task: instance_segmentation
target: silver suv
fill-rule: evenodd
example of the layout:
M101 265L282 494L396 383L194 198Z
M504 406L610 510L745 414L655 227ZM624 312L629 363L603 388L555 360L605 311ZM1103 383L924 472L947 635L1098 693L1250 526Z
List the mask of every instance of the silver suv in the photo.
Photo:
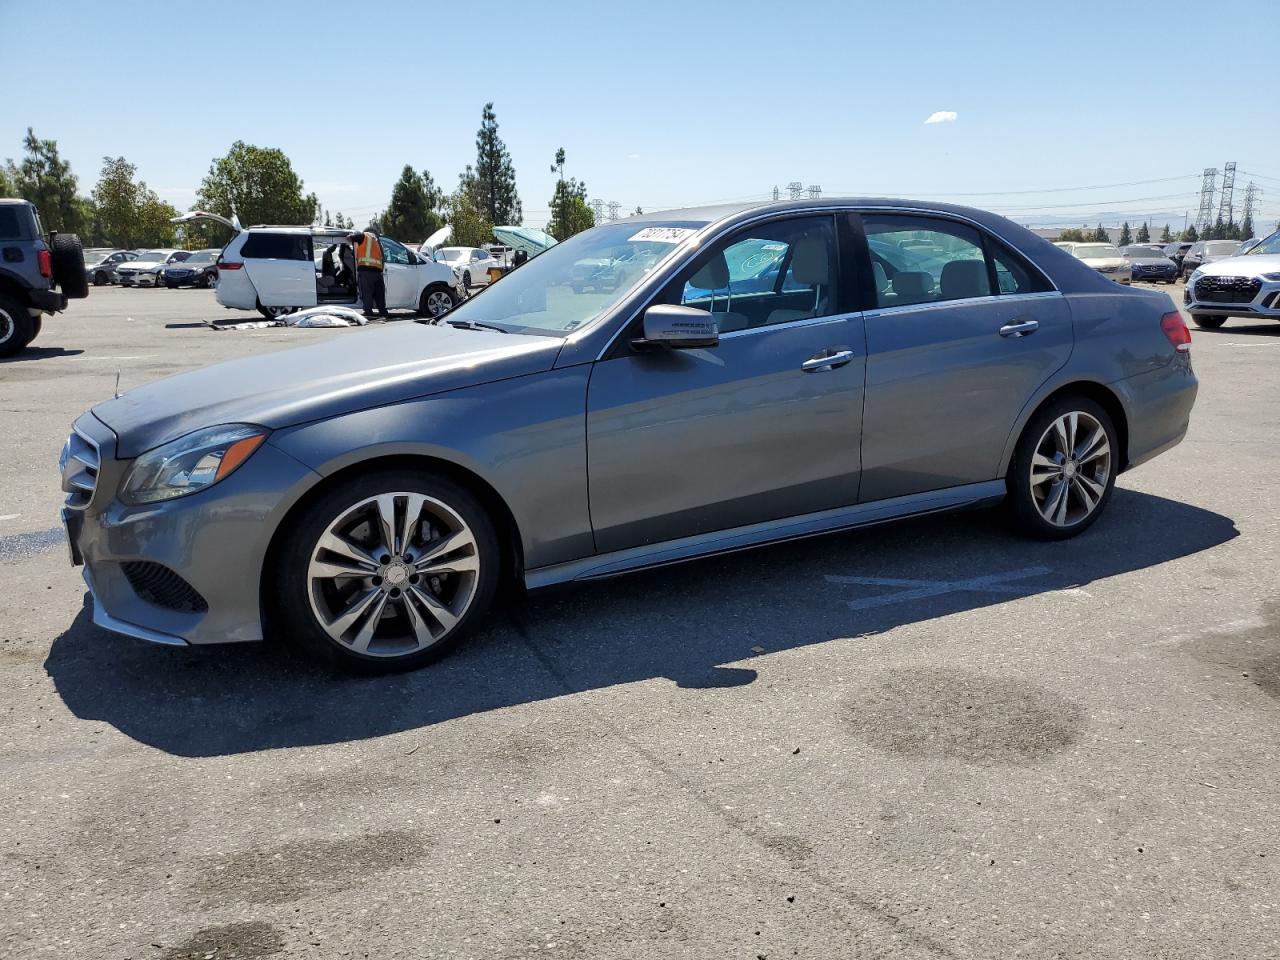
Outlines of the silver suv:
M1230 316L1265 318L1280 320L1280 231L1276 231L1244 254L1205 264L1192 271L1184 292L1184 304L1198 327L1210 329L1220 327Z

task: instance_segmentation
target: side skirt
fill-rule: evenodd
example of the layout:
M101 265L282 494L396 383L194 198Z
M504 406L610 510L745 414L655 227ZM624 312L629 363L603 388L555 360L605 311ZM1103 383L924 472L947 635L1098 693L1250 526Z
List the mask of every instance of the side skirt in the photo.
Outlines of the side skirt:
M781 519L654 544L635 547L525 571L525 587L532 590L572 581L602 579L641 569L662 566L763 545L877 524L912 516L997 503L1007 495L1004 479L990 481L834 509L806 515Z

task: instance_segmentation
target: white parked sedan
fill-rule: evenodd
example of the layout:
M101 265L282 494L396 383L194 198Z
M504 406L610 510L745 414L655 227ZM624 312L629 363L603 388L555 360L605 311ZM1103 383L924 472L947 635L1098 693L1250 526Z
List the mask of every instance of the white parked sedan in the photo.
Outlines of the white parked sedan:
M1132 279L1132 266L1118 248L1113 245L1099 242L1091 243L1077 243L1058 244L1076 257L1108 278L1123 284L1130 284Z
M446 264L458 273L466 287L483 286L491 282L488 270L492 267L502 267L501 262L495 258L487 251L480 248L466 247L441 247L436 250L434 255L436 260Z
M162 271L168 264L184 260L190 256L190 251L166 249L141 251L137 258L116 267L116 277L121 286L149 286L156 287L161 285L159 279Z

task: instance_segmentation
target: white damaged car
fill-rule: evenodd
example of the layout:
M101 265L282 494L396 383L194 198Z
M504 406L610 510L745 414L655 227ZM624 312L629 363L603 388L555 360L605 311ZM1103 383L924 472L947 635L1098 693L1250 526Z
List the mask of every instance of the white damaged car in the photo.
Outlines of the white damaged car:
M220 223L235 232L217 259L218 278L214 293L218 302L229 309L257 310L272 320L305 308L332 304L363 307L359 297L353 250L346 239L352 230L318 226L241 226L237 217L227 218L200 210L174 218L174 224L206 219ZM387 307L391 310L412 310L431 318L444 315L467 296L460 279L449 267L417 254L395 240L379 235L384 255L384 273Z

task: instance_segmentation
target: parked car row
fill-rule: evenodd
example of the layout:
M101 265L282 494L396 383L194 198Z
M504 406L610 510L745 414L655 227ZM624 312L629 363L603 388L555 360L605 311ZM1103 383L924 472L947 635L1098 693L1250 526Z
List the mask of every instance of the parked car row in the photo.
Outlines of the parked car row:
M1059 242L1055 245L1069 252L1104 275L1122 284L1128 284L1135 280L1172 283L1180 277L1185 277L1206 264L1238 256L1247 249L1238 241L1224 240L1195 241L1176 241L1163 246L1156 243L1130 244L1122 248L1103 242ZM1263 241L1248 241L1250 249Z

